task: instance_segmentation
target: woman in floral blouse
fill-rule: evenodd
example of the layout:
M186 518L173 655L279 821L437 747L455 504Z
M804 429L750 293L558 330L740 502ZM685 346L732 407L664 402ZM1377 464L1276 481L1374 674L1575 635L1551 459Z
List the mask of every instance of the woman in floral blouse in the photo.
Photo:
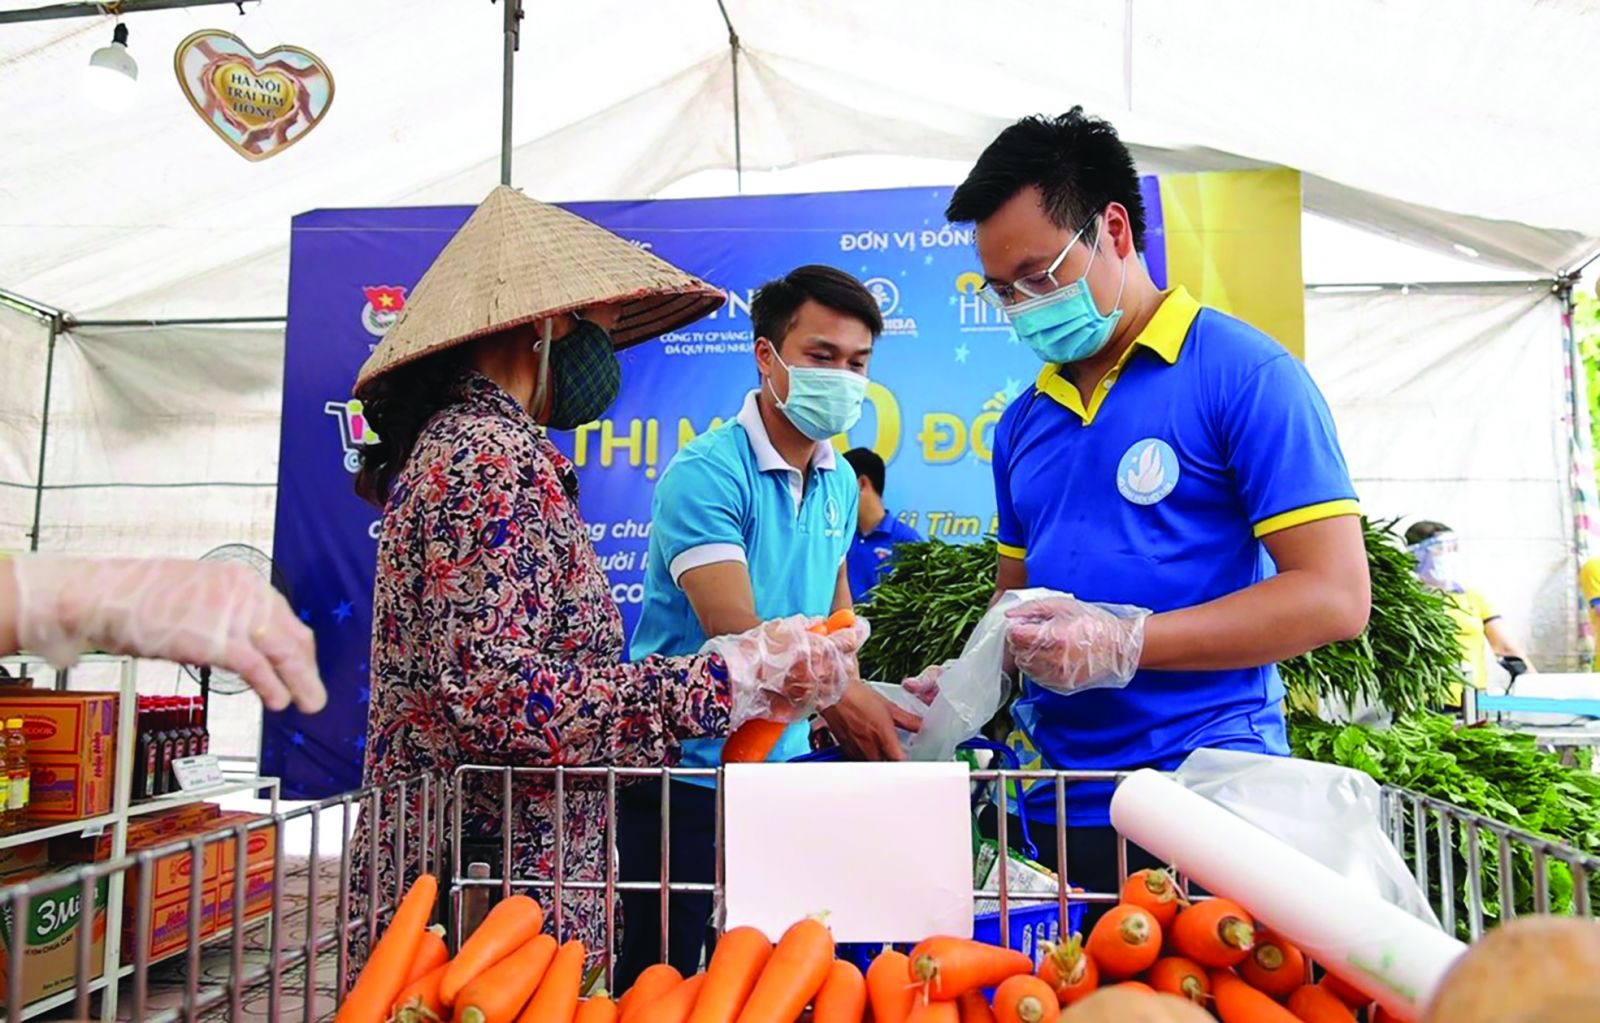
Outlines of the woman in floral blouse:
M460 764L658 767L675 763L683 739L727 734L734 699L781 689L797 708L854 671L852 640L835 643L807 634L802 623L772 623L700 656L624 663L621 620L579 510L575 467L550 443L544 428L571 429L598 418L616 397L621 371L613 347L673 329L721 304L720 293L577 217L499 188L474 215L415 289L404 314L364 367L357 387L378 440L364 449L357 491L384 508L378 556L365 782L374 786L424 774L447 778ZM509 820L498 775L467 778L461 840L493 849L483 856L499 871L501 835L512 835L512 879L553 879L560 842L564 882L602 880L609 851L602 783L567 779L563 831L558 835L553 787L546 779L519 780ZM599 892L566 890L559 938L580 937L594 954L605 948L605 914ZM393 873L391 826L380 837L380 907L416 872L414 849L398 882ZM481 308L464 317L488 327L460 337L462 292L482 283L485 263L495 268ZM575 314L550 308L584 291L596 301ZM367 834L361 834L355 864L365 863ZM553 910L548 888L531 892Z

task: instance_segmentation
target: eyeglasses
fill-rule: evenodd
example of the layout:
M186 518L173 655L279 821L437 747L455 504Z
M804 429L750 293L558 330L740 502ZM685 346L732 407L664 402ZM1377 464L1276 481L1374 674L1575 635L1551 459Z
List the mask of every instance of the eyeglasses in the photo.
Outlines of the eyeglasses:
M1089 227L1096 222L1092 219L1079 230L1045 270L1024 276L1009 284L1002 284L986 281L977 293L991 305L1000 310L1005 310L1031 299L1041 298L1058 290L1063 286L1054 276L1070 251L1078 242Z

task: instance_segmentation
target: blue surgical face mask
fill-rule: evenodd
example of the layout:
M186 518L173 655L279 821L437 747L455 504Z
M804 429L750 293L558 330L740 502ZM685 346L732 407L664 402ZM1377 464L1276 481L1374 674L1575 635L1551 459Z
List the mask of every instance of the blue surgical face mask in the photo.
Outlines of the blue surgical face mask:
M1089 265L1081 277L1047 294L1012 305L1007 310L1008 318L1019 336L1044 362L1064 364L1082 361L1100 352L1109 341L1114 327L1122 315L1120 300L1126 280L1126 262L1122 267L1122 276L1112 310L1109 314L1099 312L1088 283L1088 273L1100 248L1097 240ZM1081 230L1073 243L1083 236Z
M768 386L778 407L801 433L813 440L824 441L847 431L859 420L868 385L867 377L850 370L818 367L791 367L782 361L773 345L774 359L788 371L789 384L787 400L779 400L769 375Z

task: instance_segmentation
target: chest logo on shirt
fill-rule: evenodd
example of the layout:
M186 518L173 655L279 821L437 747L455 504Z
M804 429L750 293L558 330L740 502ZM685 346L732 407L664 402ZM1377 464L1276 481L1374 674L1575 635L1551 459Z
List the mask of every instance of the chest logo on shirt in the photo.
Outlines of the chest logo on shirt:
M824 506L824 517L828 527L825 531L825 536L836 538L843 535L840 526L841 513L837 501L832 497L828 497Z
M1146 438L1133 444L1122 457L1117 470L1117 487L1124 498L1132 503L1146 506L1156 504L1168 496L1176 487L1180 474L1178 459L1174 450L1168 443L1157 438Z

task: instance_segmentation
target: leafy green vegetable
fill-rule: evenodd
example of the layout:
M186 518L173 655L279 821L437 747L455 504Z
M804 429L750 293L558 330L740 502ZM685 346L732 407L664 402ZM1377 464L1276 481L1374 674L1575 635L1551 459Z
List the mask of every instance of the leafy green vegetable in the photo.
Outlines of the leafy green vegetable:
M1295 756L1360 769L1380 782L1428 795L1517 829L1548 837L1586 853L1600 856L1600 778L1583 767L1567 767L1555 756L1538 749L1531 738L1490 726L1464 728L1442 715L1422 714L1401 721L1383 732L1358 725L1336 725L1299 713L1290 722L1290 741ZM1479 831L1481 891L1487 927L1502 918L1499 841L1487 831ZM1454 831L1453 873L1458 927L1465 936L1471 879L1468 872L1471 837L1460 825ZM1535 910L1534 858L1530 850L1514 844L1512 858L1512 890L1518 914ZM1565 864L1548 858L1549 902L1552 912L1572 911L1573 877ZM1436 860L1439 843L1438 823L1431 820L1424 837L1430 861ZM1592 904L1600 906L1600 876L1588 878ZM1430 880L1431 894L1438 905L1439 872L1435 863Z
M956 545L935 540L896 546L896 562L890 574L874 589L870 601L858 608L873 626L870 639L860 652L862 677L896 684L928 667L956 657L987 608L994 591L998 551L993 539L977 543Z
M1447 701L1450 687L1460 683L1461 650L1454 621L1447 610L1449 597L1420 582L1412 555L1401 547L1391 522L1363 521L1372 585L1372 613L1367 629L1356 639L1335 643L1279 664L1280 671L1291 694L1291 706L1314 706L1314 697L1377 704L1400 716Z

